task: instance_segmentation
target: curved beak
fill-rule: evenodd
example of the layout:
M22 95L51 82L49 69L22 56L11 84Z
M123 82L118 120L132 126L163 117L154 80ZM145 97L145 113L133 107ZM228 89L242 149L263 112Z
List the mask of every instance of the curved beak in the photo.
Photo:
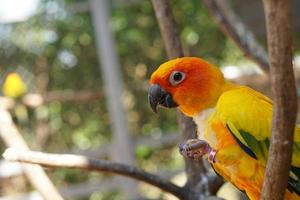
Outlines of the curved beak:
M151 86L149 90L148 100L151 107L154 112L157 113L157 106L160 105L164 107L173 108L178 106L176 102L173 101L171 94L166 91L157 84L155 84Z

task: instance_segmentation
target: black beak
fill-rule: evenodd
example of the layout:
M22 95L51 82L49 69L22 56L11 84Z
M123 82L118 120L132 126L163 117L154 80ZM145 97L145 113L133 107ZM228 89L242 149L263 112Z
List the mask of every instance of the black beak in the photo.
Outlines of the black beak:
M148 97L149 103L152 109L156 114L157 112L157 106L160 105L164 107L173 108L179 106L174 101L172 98L171 94L167 92L157 84L155 84L151 86L149 90L149 95Z

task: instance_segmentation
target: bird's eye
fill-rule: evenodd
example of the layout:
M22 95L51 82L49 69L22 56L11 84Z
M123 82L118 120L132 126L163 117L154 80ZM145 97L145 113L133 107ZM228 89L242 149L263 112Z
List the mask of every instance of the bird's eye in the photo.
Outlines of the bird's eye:
M185 76L186 75L182 72L178 71L174 71L170 76L169 80L172 85L174 86L178 84L184 80Z

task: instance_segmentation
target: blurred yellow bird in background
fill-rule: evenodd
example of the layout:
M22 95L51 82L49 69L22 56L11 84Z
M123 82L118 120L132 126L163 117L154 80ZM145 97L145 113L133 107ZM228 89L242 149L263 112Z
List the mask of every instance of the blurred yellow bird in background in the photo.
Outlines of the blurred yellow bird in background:
M26 93L27 89L27 87L25 83L22 79L20 75L14 72L8 74L4 82L2 87L2 91L3 95L9 97L13 98L17 98L21 96Z

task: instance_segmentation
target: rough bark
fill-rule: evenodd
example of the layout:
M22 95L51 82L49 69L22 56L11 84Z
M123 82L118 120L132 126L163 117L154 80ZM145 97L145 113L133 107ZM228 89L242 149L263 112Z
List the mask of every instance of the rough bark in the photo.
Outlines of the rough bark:
M170 59L184 56L183 50L181 44L177 31L175 23L169 3L169 1L165 0L152 0L153 5L155 13L160 29L164 42L168 57ZM200 199L205 196L209 196L213 192L209 188L209 182L206 176L206 171L203 162L196 162L189 159L185 159L187 179L186 189L187 187L190 191L189 199ZM180 129L182 137L182 141L197 137L196 132L196 126L192 119L186 116L179 111L177 112L178 118L178 122ZM221 181L219 180L214 183L219 186L221 185ZM214 188L214 192L216 191Z
M279 200L283 199L284 194L287 184L290 166L292 149L294 128L296 119L297 105L295 83L292 64L292 48L291 25L290 0L263 0L264 5L267 29L268 46L270 65L270 71L271 79L274 95L273 120L272 123L272 135L269 156L261 198L264 200Z

